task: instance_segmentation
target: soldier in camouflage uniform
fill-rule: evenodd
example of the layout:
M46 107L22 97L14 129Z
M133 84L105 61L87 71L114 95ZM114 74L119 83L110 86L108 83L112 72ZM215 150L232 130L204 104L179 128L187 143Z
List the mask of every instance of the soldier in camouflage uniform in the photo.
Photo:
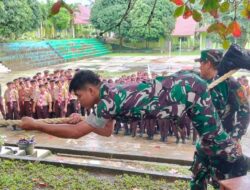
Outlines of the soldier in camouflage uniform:
M250 115L249 106L247 99L244 93L244 89L242 87L234 78L230 77L230 78L222 82L210 90L212 101L218 113L222 123L224 129L233 140L239 141L246 132L247 128L249 124L249 119ZM223 55L221 51L212 49L210 50L205 50L201 52L201 57L195 61L200 61L200 74L207 82L209 84L218 78L217 71L217 67L221 60ZM204 156L202 160L201 158L196 156L199 153L195 153L194 161L193 165L191 169L194 174L198 173L197 178L198 182L194 182L193 185L194 186L198 185L194 183L200 184L200 186L206 186L206 180L208 180L203 177L209 170L213 170L208 166L208 161ZM226 163L225 164L218 161L217 165L224 171L224 175L230 175L230 164ZM242 157L241 159L237 161L238 163L243 162L242 167L246 161L246 157ZM214 187L218 187L219 185L216 180L212 178ZM242 172L242 174L246 174L244 170L241 170L238 175ZM233 165L236 167L237 163ZM220 160L221 158L217 159Z
M238 170L243 168L234 169L234 163L238 164L242 157L239 144L231 138L223 129L221 122L211 99L210 94L207 88L207 83L198 76L193 73L179 72L166 77L159 77L149 82L125 86L119 86L111 88L107 84L102 84L98 76L91 71L79 71L74 77L69 87L70 91L74 91L81 104L88 109L97 104L96 109L83 121L79 122L80 118L76 114L72 115L71 124L46 124L26 117L22 119L21 128L31 130L38 130L56 136L64 138L78 138L92 132L105 136L111 136L113 129L112 119L125 119L129 121L143 120L148 118L171 119L180 118L185 112L190 117L200 137L199 141L196 146L196 159L201 159L206 165L205 170L195 174L191 184L192 189L206 189L206 184L202 182L210 176L215 180L228 178L245 174ZM222 170L218 167L222 164L228 165L229 170Z
M233 138L237 140L240 140L242 136L246 133L249 123L250 115L249 104L247 100L247 96L245 94L244 89L239 82L232 77L224 81L217 85L212 89L210 91L213 103L216 108L222 122L224 128L227 133ZM202 78L206 80L209 84L218 78L217 72L217 68L221 60L223 55L221 51L213 49L208 50L201 51L201 58L197 59L200 63L200 74Z

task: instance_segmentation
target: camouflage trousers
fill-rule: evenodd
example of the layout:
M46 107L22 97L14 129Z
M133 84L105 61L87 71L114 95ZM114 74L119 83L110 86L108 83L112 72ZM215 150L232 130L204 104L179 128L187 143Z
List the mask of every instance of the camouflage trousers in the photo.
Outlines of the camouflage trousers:
M219 156L215 156L211 157L204 154L200 152L196 151L194 155L194 160L192 165L190 169L191 170L193 175L190 184L190 189L193 190L206 190L207 188L207 184L211 182L211 183L215 189L219 188L219 180L228 179L230 178L242 176L247 174L247 158L244 156L240 156L233 162L229 162Z

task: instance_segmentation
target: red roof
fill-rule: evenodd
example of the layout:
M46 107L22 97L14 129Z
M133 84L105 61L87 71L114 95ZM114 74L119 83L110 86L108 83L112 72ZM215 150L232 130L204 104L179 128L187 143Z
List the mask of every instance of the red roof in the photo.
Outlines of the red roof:
M91 22L89 21L90 15L90 8L87 7L80 4L77 9L74 13L74 24L88 24Z
M181 17L181 16L176 19L175 28L172 33L173 36L191 36L195 34L195 30L197 22L192 19L194 18L190 17L187 19L182 18L184 17Z

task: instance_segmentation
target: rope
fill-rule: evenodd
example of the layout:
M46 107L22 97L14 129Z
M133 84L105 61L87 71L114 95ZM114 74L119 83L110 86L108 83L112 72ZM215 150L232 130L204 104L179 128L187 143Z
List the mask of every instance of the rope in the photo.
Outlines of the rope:
M70 120L69 116L68 118L55 118L41 119L37 119L37 121L39 121L51 124L59 124L66 123ZM0 126L6 126L19 125L21 124L21 120L0 120ZM85 117L82 117L82 121L84 118Z
M220 83L232 76L233 74L239 70L240 69L235 69L233 70L232 70L225 74L221 77L214 81L212 83L208 85L208 89L210 90L216 86Z
M230 71L218 79L214 81L210 84L208 85L208 89L210 90L220 83L222 82L231 76L240 69L235 69ZM67 123L69 120L69 118L50 118L48 119L39 119L37 120L43 122L53 124ZM21 124L21 120L0 120L0 126L20 125ZM82 117L82 121L84 118L85 117Z

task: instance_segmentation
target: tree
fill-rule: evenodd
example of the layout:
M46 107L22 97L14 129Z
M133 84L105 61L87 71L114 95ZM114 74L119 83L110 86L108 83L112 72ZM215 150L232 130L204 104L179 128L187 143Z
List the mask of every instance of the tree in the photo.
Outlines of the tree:
M223 37L224 33L222 36L217 33L213 31L209 33L208 37L214 42L219 43L221 43L226 46L225 47L226 49L229 44L236 42L243 47L245 47L246 43L248 42L249 30L250 26L250 22L246 19L242 17L238 17L237 20L238 24L239 22L241 26L241 35L236 38L232 33L227 27L234 21L235 12L234 11L232 12L227 12L227 14L223 14L220 16L220 20L213 25L212 26L217 25L215 24L220 23L221 27L222 27L221 30L224 30L225 33L228 33L224 36ZM214 22L213 18L209 17L206 17L200 22L204 25L208 25ZM244 8L243 4L239 4L238 11L240 12L245 9Z
M130 14L129 18L131 25L131 26L128 31L128 36L130 40L133 40L138 41L142 39L145 39L149 41L156 41L161 37L169 38L174 27L175 20L173 16L172 15L173 13L173 9L171 5L168 0L158 0L155 6L154 14L151 18L151 11L154 1L150 0L138 0L136 4Z
M70 24L71 16L68 12L68 11L64 9L62 10L56 15L50 18L51 20L54 25L55 29L61 31L66 29L70 27Z
M44 14L42 10L41 4L36 1L32 0L27 0L28 4L30 7L33 13L31 16L32 17L31 22L31 27L30 29L31 31L40 27L40 25L43 19L43 14Z
M0 11L1 15L0 20L0 32L1 36L5 38L16 39L24 33L30 31L36 30L39 26L41 21L41 12L39 8L39 3L35 0L4 0L0 2Z
M154 0L136 0L138 1L118 0L109 1L101 0L97 0L94 5L91 12L91 22L95 28L101 31L111 31L115 33L121 39L121 43L123 38L134 41L138 41L145 40L150 41L157 40L161 37L169 37L169 36L173 29L175 21L172 15L173 9L171 5L168 0L158 0L156 4L154 4ZM154 15L151 11L154 6Z
M128 4L128 0L115 0L111 1L97 0L91 10L91 14L90 19L93 26L97 29L101 31L110 31L110 28L114 28L111 31L115 33L120 39L120 45L122 45L122 40L126 35L129 32L127 31L130 26L128 22L125 19L122 23L121 21L122 17L127 11L126 11ZM126 15L125 14L124 19L128 16ZM116 25L120 25L119 27L115 27Z
M188 18L192 16L195 21L199 22L206 18L208 14L214 18L213 22L208 29L208 32L213 32L218 34L223 41L223 47L225 48L229 47L229 43L228 43L227 39L231 37L231 34L236 38L240 37L242 33L241 29L241 25L238 21L239 17L250 20L250 0L184 0L168 0L174 3L177 7L173 15L176 17L182 16L184 19ZM126 9L120 11L125 13L119 18L120 21L112 26L105 30L102 34L109 31L113 31L116 27L122 28L122 22L126 22L126 18L129 12L133 9L131 5L135 4L136 0L130 0L124 1L120 0L123 6L126 1L128 5ZM233 20L227 25L220 19L220 15L226 15L230 12L234 12L234 16ZM117 6L116 4L119 0L114 0L112 1L106 1L106 3L109 2ZM151 11L151 15L155 15L155 6L152 6ZM102 5L102 0L97 0L98 6ZM95 19L95 16L93 16L93 23L98 25ZM161 0L153 0L155 5L156 3ZM242 5L244 9L239 10L240 5ZM109 24L113 22L111 22L103 24ZM243 27L243 32L246 31ZM63 0L57 0L63 2ZM95 11L94 15L97 13ZM116 14L114 14L116 19Z
M250 18L250 0L201 0L199 3L198 0L188 0L184 2L183 0L171 0L177 7L174 14L176 17L181 16L185 18L191 17L198 22L203 21L202 14L205 19L209 14L213 18L207 31L210 33L214 33L218 34L222 42L224 48L227 49L230 45L230 40L232 43L232 38L236 39L241 37L242 31L246 33L246 29L244 25L245 21ZM229 18L230 19L224 19Z

